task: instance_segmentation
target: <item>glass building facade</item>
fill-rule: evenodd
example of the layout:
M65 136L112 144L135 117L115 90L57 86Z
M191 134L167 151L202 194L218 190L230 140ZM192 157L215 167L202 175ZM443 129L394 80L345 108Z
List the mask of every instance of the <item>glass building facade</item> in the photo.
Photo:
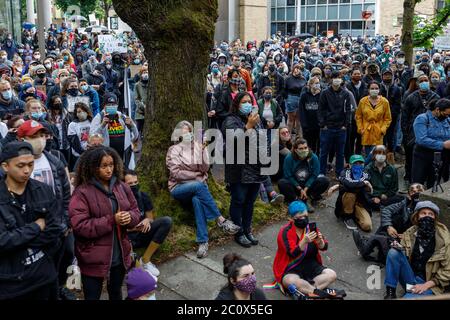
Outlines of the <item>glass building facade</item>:
M21 23L22 25L21 16L21 5L20 0L0 0L0 40L5 38L6 33L11 32L15 40L20 41L21 39Z
M301 3L301 15L300 19L301 25L301 33L310 33L314 35L327 35L327 31L333 31L334 35L340 34L356 36L366 34L373 37L375 30L375 21L374 16L366 23L362 18L362 12L366 10L371 10L375 16L376 0L271 0L271 34L281 31L284 34L294 35L296 30L296 16L297 2Z

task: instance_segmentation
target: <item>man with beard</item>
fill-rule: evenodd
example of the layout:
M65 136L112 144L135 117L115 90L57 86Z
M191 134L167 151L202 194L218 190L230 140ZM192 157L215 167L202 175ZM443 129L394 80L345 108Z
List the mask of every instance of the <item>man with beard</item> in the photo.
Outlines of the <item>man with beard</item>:
M135 228L128 230L128 235L133 245L133 248L146 248L144 253L139 262L140 262L141 267L155 277L158 277L160 273L156 266L150 261L153 255L166 238L172 226L172 219L166 216L164 217L154 218L153 206L150 198L147 193L145 193L139 190L139 183L137 173L132 170L125 170L124 181L129 185L136 199L141 215L140 223Z

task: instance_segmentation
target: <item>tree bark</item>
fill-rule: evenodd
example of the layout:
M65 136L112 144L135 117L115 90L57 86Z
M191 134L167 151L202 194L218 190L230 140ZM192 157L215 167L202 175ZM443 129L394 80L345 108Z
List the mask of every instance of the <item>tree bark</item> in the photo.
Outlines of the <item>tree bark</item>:
M405 53L405 59L410 66L413 67L413 50L414 46L413 41L414 19L414 12L415 6L417 2L416 0L404 0L403 7L404 7L403 20L402 35L401 39L402 43L402 49Z
M167 190L167 171L165 161L166 153L171 144L171 135L175 125L181 120L196 121L202 121L204 109L204 95L206 84L207 67L209 62L209 54L214 42L214 33L218 7L217 0L113 0L113 5L119 17L133 29L144 46L149 68L149 94L146 106L146 115L142 154L138 166L138 171L144 188L156 196L163 190Z

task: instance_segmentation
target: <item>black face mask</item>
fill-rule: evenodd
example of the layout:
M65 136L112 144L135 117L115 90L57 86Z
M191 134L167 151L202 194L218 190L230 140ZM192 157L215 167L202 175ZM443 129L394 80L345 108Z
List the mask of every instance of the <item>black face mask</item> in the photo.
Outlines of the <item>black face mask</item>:
M47 76L46 75L45 73L40 73L36 75L38 76L37 77L41 78L39 79L43 79Z
M132 191L136 199L138 198L139 192L139 184L131 186L130 187L130 188Z
M271 65L269 66L269 70L272 74L276 69L275 65Z
M67 90L67 93L71 96L77 96L79 91L77 91L79 90L74 88L72 89Z
M435 236L435 220L431 217L427 216L420 219L419 218L418 225L418 237L422 238L423 239L429 239Z
M298 219L299 218L295 219L294 220L294 224L297 228L304 229L306 228L309 222L309 218L307 217L304 218Z

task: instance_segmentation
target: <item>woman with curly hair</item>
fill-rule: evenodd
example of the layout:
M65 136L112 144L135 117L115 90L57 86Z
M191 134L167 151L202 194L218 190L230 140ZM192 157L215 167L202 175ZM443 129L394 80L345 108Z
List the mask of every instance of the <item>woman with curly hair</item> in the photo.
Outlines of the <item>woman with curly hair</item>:
M116 151L107 147L98 147L87 151L82 154L76 172L75 188L69 207L69 215L75 238L75 252L81 272L85 300L100 300L104 278L108 281L107 288L110 300L122 300L121 286L126 272L131 266L131 246L127 236L127 229L132 229L139 223L140 213L137 203L129 186L123 182L123 163Z

